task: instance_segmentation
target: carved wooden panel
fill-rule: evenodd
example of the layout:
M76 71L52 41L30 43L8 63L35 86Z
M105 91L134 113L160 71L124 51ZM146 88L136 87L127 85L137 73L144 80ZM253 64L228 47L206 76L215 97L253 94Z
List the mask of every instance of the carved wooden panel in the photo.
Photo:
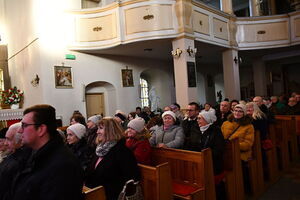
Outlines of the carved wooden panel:
M228 40L228 23L225 21L219 20L221 19L213 18L213 23L214 37L219 39Z
M201 13L197 11L194 11L193 14L193 28L195 32L198 32L204 34L209 35L209 16L205 14Z
M127 35L137 33L154 31L165 30L169 30L173 29L173 22L172 9L171 5L151 5L149 6L144 6L132 8L125 10L125 23L126 33Z
M294 31L296 32L294 32L296 37L300 37L300 18L296 18L294 21Z
M76 41L79 42L89 42L105 40L112 39L117 37L117 30L116 17L115 13L107 15L98 17L90 18L78 18L76 21Z

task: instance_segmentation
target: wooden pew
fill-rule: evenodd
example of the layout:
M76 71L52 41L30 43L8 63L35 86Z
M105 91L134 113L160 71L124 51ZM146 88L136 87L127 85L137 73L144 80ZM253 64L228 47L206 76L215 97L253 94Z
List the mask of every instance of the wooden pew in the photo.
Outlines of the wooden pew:
M173 196L180 199L199 200L205 199L206 200L216 200L215 190L213 170L211 150L210 149L206 149L201 152L195 152L176 149L166 148L152 148L152 159L154 163L159 163L168 162L170 166L171 170L172 183L173 187ZM196 189L188 195L181 195L174 193L174 187L179 185L189 189L192 187Z
M285 154L282 155L288 154L288 158L284 159L288 161L288 164L290 164L290 162L294 162L298 160L298 147L297 143L296 124L296 117L292 115L276 115L275 118L277 121L281 122L282 128L282 132L284 140L284 147L288 149L285 150Z
M245 200L244 191L243 176L242 171L240 155L240 151L238 138L235 139L230 141L226 143L225 147L224 156L224 160L225 180L225 184L227 196L227 200Z
M141 184L143 192L144 198L144 200L171 200L172 198L171 174L169 165L168 163L164 163L156 166L151 166L139 164L139 166L141 173Z
M267 162L266 171L269 182L269 184L273 184L273 183L277 182L278 179L280 175L279 173L278 162L276 146L276 139L275 126L272 124L269 125L268 135L273 144L273 148L270 149L266 151Z
M84 186L83 189L83 194L84 200L106 200L105 191L103 186L99 186L91 189L89 188Z
M249 173L249 178L251 189L252 194L254 198L257 198L265 191L264 180L263 170L262 161L261 146L260 133L259 131L255 131L254 136L255 137L254 142L252 148L252 159L248 161Z

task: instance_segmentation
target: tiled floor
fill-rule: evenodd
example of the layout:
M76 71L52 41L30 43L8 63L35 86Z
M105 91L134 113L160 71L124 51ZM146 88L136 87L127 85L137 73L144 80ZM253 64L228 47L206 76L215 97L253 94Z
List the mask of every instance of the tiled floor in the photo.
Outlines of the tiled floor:
M291 168L286 174L285 174L280 178L278 182L269 188L269 190L258 200L300 200L300 163Z

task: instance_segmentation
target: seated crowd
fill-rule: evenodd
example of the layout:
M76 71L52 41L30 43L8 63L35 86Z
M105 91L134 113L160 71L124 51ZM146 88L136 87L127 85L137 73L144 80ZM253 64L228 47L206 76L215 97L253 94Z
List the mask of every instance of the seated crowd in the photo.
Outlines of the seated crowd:
M125 183L130 179L139 180L141 177L137 163L151 165L151 147L164 148L175 148L199 152L206 148L211 148L214 172L217 199L225 199L224 173L223 166L223 156L225 145L225 140L232 140L238 137L244 176L247 180L246 172L247 168L245 163L251 159L255 130L259 130L262 143L262 155L266 149L263 144L268 138L268 125L274 122L274 114L300 115L300 94L294 94L285 103L277 97L265 98L258 96L248 102L235 100L222 102L213 108L208 102L202 110L197 102L190 102L185 109L181 110L179 105L175 103L165 107L163 113L153 113L148 106L143 109L137 107L135 112L131 112L127 115L118 109L113 117L104 117L100 115L94 115L87 119L78 111L74 112L70 120L70 125L66 129L57 130L55 119L55 109L49 105L38 105L25 109L22 121L11 126L7 129L1 130L0 147L0 200L34 199L81 199L81 192L83 184L90 188L104 186L107 200L117 199Z

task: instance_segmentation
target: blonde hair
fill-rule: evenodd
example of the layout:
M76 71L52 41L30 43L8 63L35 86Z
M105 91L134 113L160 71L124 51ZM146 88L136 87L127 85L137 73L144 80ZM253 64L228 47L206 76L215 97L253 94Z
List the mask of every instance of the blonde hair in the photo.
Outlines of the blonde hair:
M104 143L108 141L118 141L124 138L124 133L123 129L119 123L114 119L110 117L105 117L99 121L98 126L103 126L104 128L104 133L105 131L104 137L104 141L99 141L99 138L97 138L97 143Z
M250 106L252 107L254 111L253 112L252 117L254 120L261 119L266 119L266 115L261 111L257 104L253 102L250 102L246 104L247 107Z

